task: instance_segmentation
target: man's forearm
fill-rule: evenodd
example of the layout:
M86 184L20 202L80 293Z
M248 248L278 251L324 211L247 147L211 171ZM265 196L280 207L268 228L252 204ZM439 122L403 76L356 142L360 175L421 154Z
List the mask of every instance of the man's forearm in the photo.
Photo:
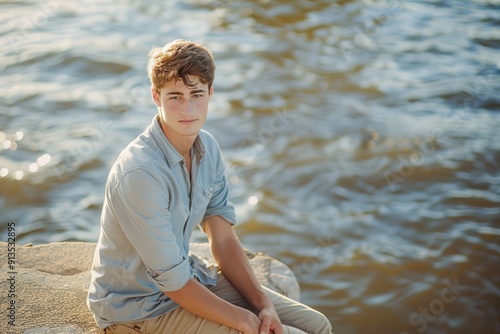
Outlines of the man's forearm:
M212 233L218 233L225 234L224 239L209 237L210 245L212 253L220 269L233 286L238 290L249 304L253 306L256 310L260 311L267 307L273 307L273 304L263 291L252 269L248 259L239 241L232 231L232 227L227 227L228 223L224 223L216 225L223 230L229 228L231 233L227 233L227 230L221 231L212 231ZM222 220L219 216L208 218L213 220L218 219Z
M248 326L253 327L260 325L257 317L249 311L231 304L215 295L194 279L190 279L186 285L178 291L170 292L165 292L166 295L186 310L196 315L207 319L241 331L246 333Z

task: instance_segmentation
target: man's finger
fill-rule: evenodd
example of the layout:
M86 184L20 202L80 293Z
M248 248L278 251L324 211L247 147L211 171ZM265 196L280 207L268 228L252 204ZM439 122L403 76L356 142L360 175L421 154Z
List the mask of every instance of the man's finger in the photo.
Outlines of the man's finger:
M274 333L275 334L283 334L283 329L280 323L279 325L275 327L273 331Z
M270 323L270 319L266 317L265 316L263 320L262 318L262 324L260 328L260 334L269 334Z

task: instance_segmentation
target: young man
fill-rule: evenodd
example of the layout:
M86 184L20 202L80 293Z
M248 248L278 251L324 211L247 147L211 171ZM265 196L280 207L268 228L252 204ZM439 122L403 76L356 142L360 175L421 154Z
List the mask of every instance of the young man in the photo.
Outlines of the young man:
M331 325L322 314L263 287L258 283L232 227L235 222L234 208L228 200L228 188L222 156L216 140L201 128L205 121L209 102L214 92L213 84L215 67L211 52L200 44L183 40L176 40L160 48L154 48L150 54L148 73L152 85L151 94L158 111L150 126L123 150L111 170L106 185L105 198L101 219L101 230L94 258L88 303L99 327L109 334L131 333L216 334L310 333L331 334ZM198 224L206 234L217 266L210 266L189 252L189 240L192 231Z

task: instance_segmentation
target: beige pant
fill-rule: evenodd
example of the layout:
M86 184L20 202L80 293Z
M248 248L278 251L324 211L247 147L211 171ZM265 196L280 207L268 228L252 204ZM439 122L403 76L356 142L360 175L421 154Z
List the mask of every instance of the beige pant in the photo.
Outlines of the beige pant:
M141 333L152 334L240 334L240 331L213 322L197 316L182 308L179 308L155 318L139 322L121 324L109 326L105 330L105 334L137 334ZM332 331L331 326L327 318L322 314L305 305L288 298L264 287L266 294L270 297L283 324L284 334L330 334ZM218 282L217 286L208 289L221 298L235 305L249 309L249 305L247 303L239 293L223 275L219 272Z

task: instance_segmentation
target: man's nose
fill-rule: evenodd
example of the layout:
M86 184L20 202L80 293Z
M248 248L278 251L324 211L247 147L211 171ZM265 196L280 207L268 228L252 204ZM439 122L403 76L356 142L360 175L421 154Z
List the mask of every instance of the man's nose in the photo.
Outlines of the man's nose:
M190 114L194 112L194 102L189 99L187 101L186 99L185 107L183 109L183 113L186 114Z

